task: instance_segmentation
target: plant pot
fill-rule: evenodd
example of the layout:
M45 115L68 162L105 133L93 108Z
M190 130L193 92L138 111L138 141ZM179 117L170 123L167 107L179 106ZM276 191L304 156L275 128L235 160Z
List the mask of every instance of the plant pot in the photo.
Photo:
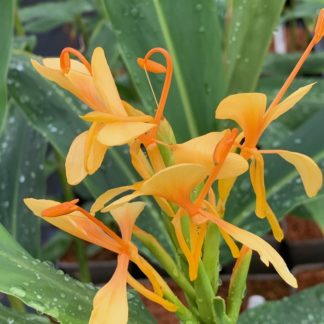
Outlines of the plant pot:
M315 263L320 263L324 262L324 237L321 231L318 227L316 223L310 220L306 220L296 217L289 215L285 220L286 225L285 228L286 229L285 242L287 246L290 263L291 266L294 267L300 264Z
M315 285L324 283L324 263L313 263L315 264L310 264L300 265L293 268L292 272L295 276L298 282L298 288L296 289L292 289L292 292L297 292L310 287L315 286Z

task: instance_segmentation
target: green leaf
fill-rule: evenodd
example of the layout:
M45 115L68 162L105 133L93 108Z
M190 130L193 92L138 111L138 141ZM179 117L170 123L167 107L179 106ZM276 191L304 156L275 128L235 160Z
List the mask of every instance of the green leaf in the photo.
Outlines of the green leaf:
M58 320L63 323L84 324L88 322L92 308L92 301L97 289L91 284L84 284L74 279L63 273L63 271L54 269L51 263L32 258L24 249L15 242L8 232L0 225L0 290L2 292L17 297L27 305ZM128 297L129 301L129 324L149 323L155 323L134 291L129 291Z
M4 225L17 241L21 244L34 256L38 256L40 247L40 220L32 216L30 212L23 203L23 199L32 196L40 199L45 193L46 181L44 173L44 163L46 147L46 143L40 135L34 130L30 126L28 122L23 116L21 112L16 106L12 105L9 117L6 124L5 130L0 139L0 177L1 181L0 188L0 222Z
M15 1L13 0L9 1L3 0L1 1L0 20L0 31L1 29L0 38L0 95L0 132L2 130L7 111L7 75L8 65L10 58L10 54L13 35L13 25L14 15Z
M51 323L49 319L48 318L33 314L28 314L19 312L14 310L15 309L8 308L4 306L0 303L0 322L5 323L11 323L26 324L30 323L35 324L47 324Z
M272 53L268 55L263 68L263 73L267 76L272 76L277 78L281 76L289 77L288 76L298 61L302 54L298 52L297 53L281 54L274 54ZM299 76L306 75L315 75L322 74L324 70L324 52L319 52L310 54L303 66L298 74ZM284 79L282 79L283 84Z
M78 116L87 112L87 107L74 98L68 93L60 89L40 76L32 67L30 63L31 55L18 51L14 53L10 66L9 77L9 89L10 93L15 99L32 125L44 136L63 157L65 157L72 142L76 136L89 126ZM87 177L83 182L91 194L93 198L97 198L98 196L109 188L132 183L138 178L132 168L129 160L128 151L124 146L118 149L110 149L105 160L102 167L92 176ZM158 235L163 245L167 248L171 247L169 237L161 220L161 216L153 206L145 208L144 214L140 216L141 227L151 233ZM146 217L148 221L143 220Z
M306 324L323 323L324 313L324 285L322 284L295 294L288 298L277 301L268 302L262 305L244 312L240 317L238 323L241 324L265 324L263 323L272 324L281 324L279 323L292 324L301 323Z
M267 0L261 3L257 0L242 1L240 0L234 0L231 10L231 18L227 32L227 37L225 45L226 68L226 75L228 82L227 93L230 94L237 92L244 92L253 91L256 87L263 63L269 47L273 32L279 19L285 0L279 0L275 1Z
M83 0L69 0L65 1L60 1L40 3L24 7L19 10L19 16L24 26L25 31L32 33L43 33L51 30L63 24L73 22L76 17L81 14L86 13L93 11L93 7L89 1Z
M322 9L324 5L324 1L320 0L303 0L305 1L300 1L300 3L296 3L291 9L287 10L286 11L282 17L282 22L293 20L300 18L308 18L306 19L314 18L315 14L321 9Z
M174 68L172 85L166 108L165 114L174 127L179 141L210 131L214 122L212 116L216 104L223 96L223 83L224 76L222 70L222 31L217 14L218 7L214 0L207 0L200 3L192 0L180 0L176 1L168 0L139 0L121 1L105 0L106 8L118 40L120 51L146 111L151 112L156 108L144 71L139 68L136 62L137 57L143 57L152 47L163 47L167 49L172 57ZM162 86L163 76L151 74L154 91L159 94ZM154 55L153 59L159 59L158 55ZM181 11L181 18L178 16Z

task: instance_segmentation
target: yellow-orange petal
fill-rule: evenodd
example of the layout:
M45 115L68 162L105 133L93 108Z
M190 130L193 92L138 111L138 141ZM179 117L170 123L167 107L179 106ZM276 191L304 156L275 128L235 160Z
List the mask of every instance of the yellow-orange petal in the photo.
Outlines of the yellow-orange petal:
M117 196L125 192L130 190L134 190L133 186L121 186L123 187L119 187L111 189L110 189L99 196L95 201L90 210L90 212L94 214L95 213L104 207L104 205Z
M295 166L296 169L300 176L305 189L306 193L309 197L314 197L322 187L323 180L322 171L314 161L309 157L305 155L300 153L282 150L275 150L274 153L276 153L288 162Z
M145 207L145 203L143 202L134 202L132 203L127 203L111 211L111 214L115 220L118 224L121 231L122 237L128 243L131 239L131 237L136 220Z
M107 206L101 210L102 213L106 212L110 212L115 209L119 207L124 205L124 204L129 202L132 200L141 196L143 196L143 193L136 191L132 193L122 197L116 200L112 203Z
M97 225L78 211L74 211L65 215L60 216L56 217L43 217L41 213L45 210L61 204L58 202L50 200L27 198L23 201L29 209L37 216L41 217L49 223L70 234L74 236L112 251L118 253L120 250L120 246L110 237Z
M113 323L124 324L128 324L128 310L127 287L127 279L129 259L128 256L122 254L118 256L117 267L113 276L107 284L97 292L93 301L93 308L90 319L89 324L109 324Z
M261 93L243 93L229 96L221 101L216 109L215 116L218 119L228 119L233 120L240 126L243 131L245 135L245 141L246 145L254 144L254 142L258 139L260 131L260 126L263 120L263 116L265 112L266 106L266 96Z
M86 140L85 149L84 162L86 171L90 175L94 173L98 170L102 163L105 155L108 149L108 147L96 140L97 135L102 128L102 125L98 123L93 123L88 131Z
M81 117L83 120L91 122L95 122L108 123L125 121L132 122L149 122L153 121L153 117L146 115L128 116L124 116L114 115L109 113L103 112L95 111L87 114Z
M67 182L71 185L76 185L82 181L87 175L87 171L86 171L84 162L85 156L85 150L86 142L88 131L85 131L77 136L72 143L68 152L65 163Z
M273 121L288 111L295 106L295 104L301 100L311 89L315 83L313 83L306 86L302 87L301 87L290 95L276 106L275 106L271 109L267 111L264 117L264 124L263 129L264 129Z
M202 210L203 215L213 222L230 235L236 240L240 242L252 250L256 251L260 255L260 259L268 266L270 262L282 278L286 282L293 287L297 288L297 283L296 279L290 272L287 266L284 261L278 253L272 246L262 239L256 235L245 230L237 227L221 219L203 211Z
M122 103L125 110L128 116L142 116L145 114L142 111L135 108L127 102L123 100L122 99Z
M88 70L82 63L77 60L73 59L70 59L70 70L88 75L90 75L89 71ZM44 66L48 67L49 68L61 71L60 60L60 58L44 58L43 61Z
M140 189L141 192L148 195L159 196L176 203L180 205L188 203L189 197L193 189L207 177L208 173L208 169L200 165L194 164L178 164L162 170L155 174L149 179L143 182L143 184Z
M91 66L94 84L99 94L101 99L112 114L126 116L126 113L121 101L118 91L111 72L104 54L104 50L98 46L94 51L92 57L91 62Z
M115 123L110 123L105 125L100 131L97 138L99 142L105 145L110 146L117 146L127 144L131 142L138 137L151 129L156 125L147 123L139 122L117 122Z

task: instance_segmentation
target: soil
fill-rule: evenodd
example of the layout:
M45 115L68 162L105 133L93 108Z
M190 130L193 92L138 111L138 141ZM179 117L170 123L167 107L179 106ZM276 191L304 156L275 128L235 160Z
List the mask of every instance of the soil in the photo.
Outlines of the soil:
M288 215L285 219L287 226L285 236L285 240L293 242L306 240L319 239L324 238L324 236L321 230L314 221L302 219L298 217L292 215Z
M295 274L296 277L298 282L298 289L296 290L300 291L318 284L324 283L324 265L322 264L316 269L311 269L302 271Z

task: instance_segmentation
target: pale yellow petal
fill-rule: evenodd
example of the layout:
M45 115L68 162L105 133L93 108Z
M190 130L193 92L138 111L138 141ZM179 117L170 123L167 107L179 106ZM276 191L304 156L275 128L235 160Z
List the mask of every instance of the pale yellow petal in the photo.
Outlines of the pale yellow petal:
M129 259L127 255L122 254L118 256L117 267L113 276L107 284L97 292L93 301L93 308L90 319L89 324L110 324L114 323L119 324L128 324L128 310L127 287L127 278Z
M322 187L323 180L322 171L314 161L309 157L305 155L300 153L282 150L273 151L279 155L288 162L294 165L302 180L306 194L310 197L314 197Z
M89 175L93 174L98 170L102 163L108 147L97 140L97 136L99 132L103 126L98 123L93 123L90 128L88 132L86 141L84 161L86 170Z
M90 212L94 214L95 213L104 207L104 205L117 196L125 192L130 190L134 190L133 186L121 186L123 187L119 187L111 189L110 189L99 196L95 201L91 208Z
M71 185L76 185L82 181L87 175L87 171L86 171L84 162L85 156L85 150L86 140L88 132L87 131L78 135L74 140L71 145L67 155L65 163L67 182Z
M144 195L143 193L136 191L132 193L122 197L114 201L114 202L110 204L106 207L101 210L102 213L106 212L110 212L115 209L119 207L124 205L124 204L129 202L134 199Z
M297 282L294 276L290 272L287 266L284 261L275 249L268 243L256 235L245 230L235 226L215 216L205 212L202 214L210 219L209 220L216 224L230 235L236 240L240 242L252 250L256 251L260 255L260 259L268 266L270 262L282 278L284 280L293 287L297 288Z
M138 137L156 126L153 124L138 122L117 122L115 123L106 124L101 130L98 135L97 139L103 144L109 146L117 146L127 144L131 142Z
M82 63L77 60L73 59L70 59L70 69L74 71L82 73L87 75L91 75L90 74L88 70ZM48 67L49 68L59 70L61 71L60 63L60 59L58 58L44 58L43 61L44 66Z
M216 109L215 117L218 119L229 119L233 120L240 126L243 131L245 135L245 141L246 145L254 144L255 140L258 138L260 131L260 126L262 125L263 117L266 107L266 96L261 93L243 93L229 96L222 100L219 105Z
M264 125L263 128L265 129L271 122L279 117L288 111L295 106L295 104L301 100L311 89L315 83L313 83L306 86L300 88L294 92L290 95L284 100L270 110L266 112L264 121Z
M94 83L99 94L101 99L112 114L121 115L127 115L121 101L118 91L111 72L104 54L104 50L98 46L94 51L92 56L91 65Z
M60 203L55 201L49 200L28 198L23 201L29 209L36 215L47 221L47 222L72 235L79 238L102 247L109 250L113 251L117 253L120 251L119 245L105 233L103 231L100 227L86 217L79 211L75 211L66 215L55 217L43 217L42 214L43 211Z
M114 115L110 113L94 111L80 117L83 119L90 122L97 122L108 123L125 121L128 122L149 122L154 121L152 117L147 115L127 116Z
M111 214L115 220L118 224L121 231L122 237L128 243L131 239L131 237L136 220L145 207L145 203L143 202L134 202L132 203L127 203L111 211Z
M155 174L149 179L145 181L140 189L141 192L145 194L162 197L183 206L183 204L187 204L190 197L189 197L193 189L207 177L208 173L208 169L200 165L194 164L178 164L162 170Z
M145 115L142 111L135 108L127 102L123 100L122 99L122 103L125 110L128 116L141 116Z

